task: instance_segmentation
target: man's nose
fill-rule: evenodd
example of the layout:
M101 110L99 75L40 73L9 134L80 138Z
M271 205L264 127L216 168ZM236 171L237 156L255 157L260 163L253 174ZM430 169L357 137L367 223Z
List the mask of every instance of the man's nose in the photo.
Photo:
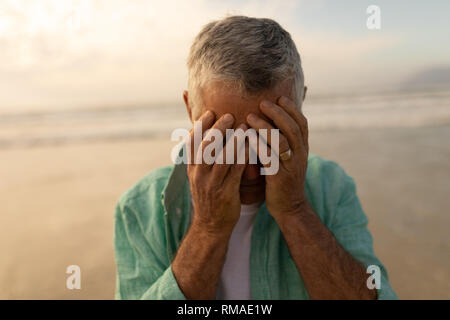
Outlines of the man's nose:
M257 164L248 164L244 170L243 175L243 177L247 180L251 180L259 178L260 174L260 166Z

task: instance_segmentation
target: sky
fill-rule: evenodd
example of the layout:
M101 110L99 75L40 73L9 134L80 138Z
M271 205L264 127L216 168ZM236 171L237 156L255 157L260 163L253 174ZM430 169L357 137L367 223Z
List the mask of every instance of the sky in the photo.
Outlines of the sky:
M309 95L317 95L387 90L399 88L411 83L410 79L421 79L421 74L433 74L434 70L448 72L450 64L450 1L360 0L335 1L331 0L269 1L239 0L226 1L212 0L167 1L139 0L130 1L122 0L0 0L0 112L62 108L152 105L166 103L182 103L182 92L187 86L186 60L190 45L195 36L206 23L233 14L272 18L281 24L293 37L301 56ZM369 5L377 5L380 9L380 30L369 30L366 23L370 15L366 11Z

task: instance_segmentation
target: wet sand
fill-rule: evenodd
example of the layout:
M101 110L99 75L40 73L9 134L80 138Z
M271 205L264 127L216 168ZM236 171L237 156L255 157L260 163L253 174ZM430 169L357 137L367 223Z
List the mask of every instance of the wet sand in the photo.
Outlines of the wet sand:
M115 281L115 271L112 240L114 207L118 197L139 178L155 168L170 163L170 150L176 144L163 139L143 139L129 141L81 143L30 148L0 149L0 193L2 201L0 220L0 299L113 299ZM401 299L450 299L450 217L449 213L450 167L450 126L442 127L406 129L378 129L327 131L312 131L310 135L311 152L337 162L355 179L361 202L369 218L369 227L374 238L376 253L388 269L392 286ZM66 290L66 267L73 264L80 265L82 273L81 290Z

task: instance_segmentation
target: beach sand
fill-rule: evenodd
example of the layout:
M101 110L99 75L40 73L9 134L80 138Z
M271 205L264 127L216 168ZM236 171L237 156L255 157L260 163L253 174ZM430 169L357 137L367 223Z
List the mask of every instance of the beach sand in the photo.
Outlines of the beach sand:
M170 163L170 151L175 144L165 139L142 139L142 140L83 143L25 148L0 149L0 192L1 198L0 233L0 299L113 299L115 284L115 268L113 252L113 219L115 203L120 195L141 177L153 169ZM405 129L380 129L311 131L310 136L310 151L339 163L355 180L362 205L369 218L369 227L374 238L375 251L388 270L392 286L401 299L450 299L450 216L448 210L450 206L450 143L450 126L444 127ZM75 264L82 268L81 290L66 290L66 267Z

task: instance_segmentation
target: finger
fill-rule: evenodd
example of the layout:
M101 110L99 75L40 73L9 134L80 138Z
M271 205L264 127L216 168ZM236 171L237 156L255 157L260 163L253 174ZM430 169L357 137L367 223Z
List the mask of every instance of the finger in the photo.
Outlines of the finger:
M281 131L287 139L289 144L294 151L300 149L301 147L300 141L304 142L303 141L301 131L298 125L294 119L282 108L274 103L267 100L263 100L260 105L261 111L268 117L273 120L275 124ZM300 136L301 140L299 140Z
M256 115L252 113L250 113L247 117L247 121L250 126L261 134L260 130L262 129L266 129L267 131L267 137L266 141L268 145L272 145L272 130L277 130L277 129L273 127L270 123ZM279 140L278 138L279 148L278 146L279 153L287 152L290 148L288 141L284 135L283 134L279 134Z
M187 142L187 150L190 150L188 162L190 164L196 163L194 161L197 152L198 153L199 146L201 142L201 138L202 138L205 131L210 128L213 124L215 119L215 115L212 111L208 110L197 120L194 122L194 126L191 130ZM196 134L200 136L199 141L194 141ZM200 128L199 124L201 124L201 131ZM197 143L197 148L195 147Z
M246 140L238 147L239 149L237 150L245 150L245 162L243 163L239 163L237 162L231 165L229 171L228 175L225 177L224 182L225 188L230 188L234 191L239 190L240 185L243 173L249 161L249 144L247 140ZM243 151L239 151L237 152L241 152Z
M221 164L216 162L213 167L213 176L217 178L217 180L223 182L231 167L235 163L237 163L238 155L240 148L236 134L235 134L226 142L227 143L216 158L221 160ZM233 152L233 158L227 164L227 156L228 152ZM240 124L236 129L241 129L244 131L249 128L244 124ZM245 153L245 148L244 151Z
M211 153L214 152L214 155L211 154L211 160L209 152L205 155L205 148L211 143L215 142L215 139L220 139L219 143L220 147L219 153L223 148L223 139L225 136L226 130L232 128L234 124L234 118L231 114L227 113L218 119L209 132L207 132L201 144L201 155L197 155L197 157L202 156L205 158L202 162L204 166L210 167L213 165L218 154L215 154L216 149L213 149ZM207 162L205 156L209 157Z
M309 149L308 142L309 131L308 130L308 122L306 118L301 111L297 106L292 100L285 96L280 96L277 100L277 104L283 108L296 122L299 126L302 133L303 141L308 150Z

